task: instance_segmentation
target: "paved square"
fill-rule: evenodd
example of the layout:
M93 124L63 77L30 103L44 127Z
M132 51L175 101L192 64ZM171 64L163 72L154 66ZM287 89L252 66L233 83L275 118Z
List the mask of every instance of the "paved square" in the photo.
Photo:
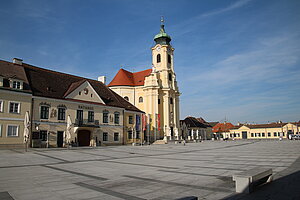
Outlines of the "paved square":
M191 196L196 196L200 199L211 199L234 198L234 183L231 178L233 174L259 166L271 167L275 173L275 179L279 179L300 170L300 166L295 164L299 157L300 147L300 141L249 141L207 141L200 143L177 144L142 146L121 146L90 148L54 149L30 149L25 153L21 150L0 150L0 199L30 200L35 199L124 199L132 200L139 199L176 199ZM271 183L269 187L273 188Z

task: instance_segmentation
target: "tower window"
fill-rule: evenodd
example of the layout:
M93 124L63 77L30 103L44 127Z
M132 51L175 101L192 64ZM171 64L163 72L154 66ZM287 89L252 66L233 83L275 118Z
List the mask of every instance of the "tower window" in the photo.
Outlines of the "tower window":
M127 101L129 101L129 98L126 96L123 98Z
M173 104L173 98L170 98L170 104Z
M160 63L161 61L161 55L159 53L157 56L157 63Z
M172 64L171 63L171 57L168 53L168 63Z
M160 104L160 99L158 99L158 104Z
M172 74L170 73L169 72L168 77L169 81L172 81Z
M139 97L139 103L142 103L143 101L143 97Z

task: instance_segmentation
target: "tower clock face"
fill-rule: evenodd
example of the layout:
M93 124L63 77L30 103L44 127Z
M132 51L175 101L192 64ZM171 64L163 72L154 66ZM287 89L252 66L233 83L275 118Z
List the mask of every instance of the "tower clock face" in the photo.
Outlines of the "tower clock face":
M156 51L160 52L159 51L161 50L161 46L159 44L156 48Z

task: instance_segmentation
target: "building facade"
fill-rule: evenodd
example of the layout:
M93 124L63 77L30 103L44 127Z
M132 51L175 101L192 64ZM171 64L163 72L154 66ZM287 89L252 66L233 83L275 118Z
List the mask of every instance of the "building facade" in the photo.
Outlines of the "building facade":
M181 133L182 139L190 141L197 141L208 140L212 138L211 126L202 118L188 117L187 116L184 120L180 120Z
M179 99L180 93L177 85L176 76L174 69L174 48L170 45L171 38L165 31L163 23L161 26L160 33L154 37L155 45L151 48L152 54L152 62L153 64L152 69L148 69L143 71L132 73L121 68L112 81L107 85L115 92L146 113L145 121L147 122L147 128L144 132L145 138L149 138L149 140L153 141L162 139L166 141L171 140L179 140L180 138L179 131L180 133L179 114Z
M289 138L293 135L298 134L300 134L299 130L300 122L294 122L286 123L278 122L280 123L259 124L246 124L232 127L229 134L228 135L229 138L242 139L284 139Z
M0 73L2 80L0 87L0 100L1 104L0 121L1 128L0 145L20 145L24 144L25 113L28 112L30 124L28 141L32 147L64 147L69 145L80 146L117 145L135 143L142 143L143 140L141 118L144 113L104 85L102 82L72 75L49 70L30 65L18 60L18 62L12 62L0 61Z
M212 131L214 134L214 138L218 140L219 139L226 139L230 138L230 128L234 127L234 125L228 122L221 122L219 123L218 123L214 126L212 127Z
M13 146L24 146L24 121L26 112L31 116L32 94L29 85L27 77L23 68L18 68L17 64L20 60L14 59L13 63L8 63L0 61L0 71L1 69L0 78L0 146L8 147ZM7 64L7 67L2 67L3 63Z

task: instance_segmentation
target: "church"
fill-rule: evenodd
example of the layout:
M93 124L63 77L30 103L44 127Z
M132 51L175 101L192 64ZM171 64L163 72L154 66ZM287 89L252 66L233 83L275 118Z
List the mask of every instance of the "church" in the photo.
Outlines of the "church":
M177 85L176 76L174 69L174 49L170 43L172 38L165 32L164 24L162 19L160 31L154 38L155 44L151 49L152 55L152 69L148 69L133 73L123 69L120 69L113 79L108 85L109 88L121 96L135 106L146 113L143 118L143 124L147 124L143 129L144 137L148 142L159 141L166 142L172 140L181 140L179 117L179 99L180 93Z

